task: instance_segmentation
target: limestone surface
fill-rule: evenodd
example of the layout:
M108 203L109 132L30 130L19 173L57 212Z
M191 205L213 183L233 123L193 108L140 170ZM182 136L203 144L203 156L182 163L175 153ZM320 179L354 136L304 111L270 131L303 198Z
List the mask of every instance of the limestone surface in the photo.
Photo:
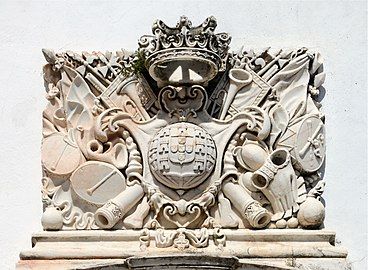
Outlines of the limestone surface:
M162 269L163 263L156 255L203 254L210 257L197 258L187 257L173 259L175 269L189 268L202 269L201 263L211 269L295 269L299 262L307 268L308 262L301 258L315 258L317 263L333 263L333 258L344 260L347 254L334 246L334 234L323 230L325 208L321 197L326 183L322 178L326 151L324 116L321 110L321 92L325 76L321 55L306 48L291 50L266 50L241 49L237 52L229 51L231 36L226 33L216 33L217 20L211 16L198 26L194 26L184 15L173 28L158 20L152 25L152 34L140 37L137 51L77 53L69 51L56 53L51 50L42 50L48 63L43 67L48 104L43 114L42 167L42 195L44 206L42 225L46 232L34 235L34 248L21 254L20 270L33 259L46 260L45 267L50 267L47 259L68 260L69 266L80 263L91 270L101 263L114 270L109 261L133 269ZM256 258L268 258L271 263L248 261ZM291 263L280 263L276 258L292 259ZM221 261L208 258L228 255ZM96 258L96 263L77 261Z

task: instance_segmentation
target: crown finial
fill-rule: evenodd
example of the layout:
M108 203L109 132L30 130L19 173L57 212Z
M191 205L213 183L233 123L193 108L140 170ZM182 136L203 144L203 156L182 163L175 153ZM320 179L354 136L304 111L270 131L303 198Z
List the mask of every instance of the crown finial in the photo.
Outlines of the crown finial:
M214 34L217 24L217 20L212 16L208 17L201 25L193 27L191 21L185 16L181 16L175 27L169 27L163 21L158 20L153 24L152 29L153 36L142 36L139 42L139 49L144 52L146 59L145 64L151 76L161 85L165 85L170 84L174 85L181 84L205 84L215 76L219 71L224 69L231 38L227 33Z

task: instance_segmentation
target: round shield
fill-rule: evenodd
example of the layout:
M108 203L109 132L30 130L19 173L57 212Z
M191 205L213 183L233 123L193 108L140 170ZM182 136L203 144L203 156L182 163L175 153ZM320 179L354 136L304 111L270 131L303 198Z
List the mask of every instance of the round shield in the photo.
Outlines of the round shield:
M76 195L81 199L91 204L98 206L104 205L108 200L113 198L125 190L126 186L125 177L117 168L110 164L97 161L88 161L80 166L72 175L70 179L72 187Z
M297 161L301 166L304 171L309 172L313 172L319 169L323 163L325 156L325 130L324 125L320 118L316 116L310 116L303 120L296 135L295 150L295 157Z
M322 121L317 115L309 115L295 124L288 127L286 131L279 140L277 146L285 148L289 150L293 158L293 162L296 163L301 170L307 173L317 171L322 165L324 161L326 148L325 147L325 129Z
M50 173L59 177L64 178L68 177L79 165L85 161L85 159L82 153L76 144L71 141L65 134L59 133L55 133L44 139L42 143L42 163L45 169Z

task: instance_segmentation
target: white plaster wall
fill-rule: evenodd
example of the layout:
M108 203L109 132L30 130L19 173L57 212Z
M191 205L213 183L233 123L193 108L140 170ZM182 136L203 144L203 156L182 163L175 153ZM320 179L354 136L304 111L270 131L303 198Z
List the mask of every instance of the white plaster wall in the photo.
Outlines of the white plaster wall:
M40 1L34 2L16 2L0 0L0 134L1 138L0 163L1 172L0 185L0 269L12 269L18 258L19 251L30 247L31 233L41 230L40 222L41 212L40 183L41 173L40 162L41 114L45 104L42 75L42 66L45 62L41 53L43 47L52 48L57 51L70 49L78 51L85 50L116 50L122 48L135 49L138 37L149 32L154 18L160 18L170 24L175 24L180 15L184 14L191 18L194 24L200 23L206 16L215 15L218 20L218 31L228 31L233 37L232 48L236 49L245 44L250 47L261 48L268 46L279 47L294 47L305 46L320 50L324 56L327 79L325 86L327 92L323 105L327 116L328 148L326 179L328 184L325 199L327 203L326 227L336 231L338 239L350 252L349 258L357 270L366 269L367 243L367 47L366 2L338 1L304 2L294 1L290 2L204 1L175 1L87 2L83 1L71 2Z

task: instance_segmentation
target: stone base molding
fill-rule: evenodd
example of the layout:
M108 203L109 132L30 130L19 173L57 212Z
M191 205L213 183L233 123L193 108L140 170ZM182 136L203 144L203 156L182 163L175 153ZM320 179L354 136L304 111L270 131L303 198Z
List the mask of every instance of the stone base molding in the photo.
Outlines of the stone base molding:
M116 231L74 231L42 232L34 234L32 238L32 249L21 252L17 269L157 269L332 269L349 269L346 261L347 251L335 245L335 233L327 230L273 229L275 230L245 230L208 230L206 234L197 230L183 230L179 233L175 230L150 231L140 230ZM221 232L223 239L220 245L216 238ZM194 239L190 237L191 232L199 238ZM204 243L199 249L199 239ZM160 246L166 244L165 248ZM204 238L208 235L208 239Z

